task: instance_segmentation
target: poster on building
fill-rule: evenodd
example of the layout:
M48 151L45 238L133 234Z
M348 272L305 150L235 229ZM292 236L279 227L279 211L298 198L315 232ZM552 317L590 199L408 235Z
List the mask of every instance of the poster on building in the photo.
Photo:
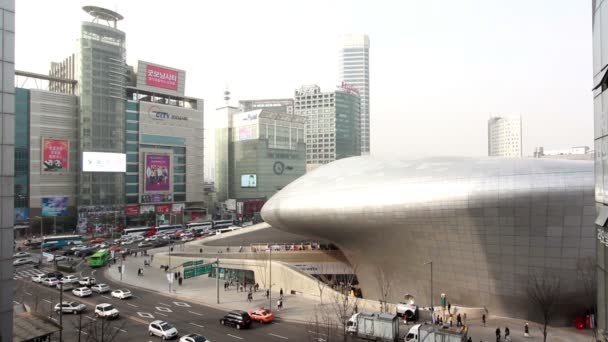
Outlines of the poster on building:
M154 213L155 211L155 206L153 205L141 205L140 208L140 213L143 214L150 213Z
M68 216L68 197L43 197L41 205L42 217Z
M172 208L171 204L164 204L160 205L156 205L156 212L162 214L166 213L170 213Z
M65 172L69 171L69 140L65 139L60 139L42 138L42 172Z
M171 181L170 177L171 159L170 155L152 154L146 154L145 159L145 192L166 191L170 191Z
M15 222L20 221L28 220L29 218L29 208L23 207L16 207L18 208L14 208L14 210Z
M252 138L252 128L250 127L240 127L239 130L239 140L248 140Z
M177 214L181 214L185 208L185 203L176 203L172 205L172 213Z
M165 68L158 66L148 64L146 67L146 85L156 87L172 90L178 90L178 71Z
M127 205L126 208L125 213L128 215L137 215L140 213L140 209L139 205Z

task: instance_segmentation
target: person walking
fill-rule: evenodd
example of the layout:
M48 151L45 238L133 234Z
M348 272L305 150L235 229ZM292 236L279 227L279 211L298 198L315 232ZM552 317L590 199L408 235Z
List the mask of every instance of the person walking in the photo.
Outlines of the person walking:
M497 327L495 332L496 334L496 341L499 342L501 337L501 331L499 327Z
M266 293L266 298L269 298L270 292L267 288Z
M482 316L482 321L484 328L486 325L486 317L485 312Z
M283 297L283 290L281 287L280 292L280 299L284 298Z
M505 341L510 341L510 331L508 327L505 327Z
M464 313L463 314L463 318L462 316L463 321L463 325L466 325L467 316L466 312Z
M178 280L178 283L180 287L182 284L183 278L180 276Z
M469 335L467 342L472 342L472 339Z
M526 321L524 328L524 337L530 337L529 328L529 326L527 322Z
M462 318L459 312L456 317L457 323L457 327L461 327L462 325Z
M451 303L448 302L448 314L451 314Z

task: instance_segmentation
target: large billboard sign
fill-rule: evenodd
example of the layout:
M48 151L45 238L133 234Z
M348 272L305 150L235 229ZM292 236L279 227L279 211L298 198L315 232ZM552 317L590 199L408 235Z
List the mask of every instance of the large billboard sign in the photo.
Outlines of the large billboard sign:
M82 163L82 172L126 172L126 154L122 153L87 152L83 152Z
M171 187L171 156L164 154L150 154L145 155L145 175L144 184L146 192L151 192L160 191L158 192L170 191Z
M69 140L65 139L60 139L42 138L42 172L65 172L69 171Z
M42 217L68 216L68 197L43 197L41 205Z
M241 187L244 188L253 188L257 187L257 175L255 174L245 174L241 175Z
M156 87L172 90L178 90L178 82L179 78L178 71L165 68L158 66L148 64L146 67L146 85Z

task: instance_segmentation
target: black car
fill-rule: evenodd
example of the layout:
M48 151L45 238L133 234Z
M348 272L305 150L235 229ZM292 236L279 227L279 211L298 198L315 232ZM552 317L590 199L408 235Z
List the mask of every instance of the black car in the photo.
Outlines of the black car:
M62 247L60 246L54 245L56 246L49 246L44 248L43 251L48 252L52 252L57 251L62 249Z
M96 250L92 248L90 248L81 250L75 252L75 256L82 257L90 256L90 255L94 254Z
M54 278L59 279L59 280L63 278L63 274L60 272L55 271L53 272L47 273L46 276L48 278Z
M75 254L76 251L75 251L71 249L66 249L68 250L63 251L62 255L66 256L70 256Z
M165 246L169 244L169 242L165 240L157 240L153 242L154 247L161 247Z
M248 313L244 311L239 310L230 311L227 315L220 319L220 324L225 325L229 325L234 326L238 329L245 328L249 328L252 321Z

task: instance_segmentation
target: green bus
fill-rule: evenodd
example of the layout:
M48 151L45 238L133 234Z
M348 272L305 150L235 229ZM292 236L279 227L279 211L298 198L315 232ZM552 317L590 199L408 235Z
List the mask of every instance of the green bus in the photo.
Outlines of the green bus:
M100 267L105 266L108 261L110 258L110 251L107 249L101 249L91 256L90 255L89 262L89 266L92 267Z

